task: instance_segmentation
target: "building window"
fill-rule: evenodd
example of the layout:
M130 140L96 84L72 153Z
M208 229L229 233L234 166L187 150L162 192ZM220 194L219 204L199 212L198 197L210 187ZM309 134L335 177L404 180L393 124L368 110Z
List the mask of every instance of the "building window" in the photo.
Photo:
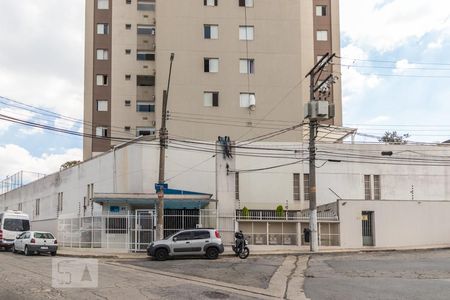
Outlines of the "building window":
M367 200L380 200L381 198L381 180L380 175L364 175L364 199Z
M125 54L127 55L131 54L131 49L125 49Z
M140 11L154 11L155 9L155 0L138 0L137 5L137 9Z
M144 75L137 75L137 86L155 86L155 78L154 76Z
M108 50L106 49L97 49L96 54L97 60L108 60Z
M57 195L58 202L57 205L57 211L58 213L63 211L63 192L59 192Z
M374 200L380 200L381 198L381 190L380 175L373 175L374 187L373 192L374 198Z
M131 127L129 126L125 126L124 129L125 132L130 132L131 131Z
M256 104L256 98L254 93L240 93L240 107L243 107L248 108L251 106L257 105Z
M144 136L155 135L156 131L155 128L149 127L137 127L136 130L136 135L139 136Z
M326 16L327 14L327 6L323 5L317 5L316 8L316 16Z
M97 100L97 111L102 112L107 112L108 110L108 101L106 100Z
M240 199L239 188L239 172L235 172L235 199L238 200Z
M138 25L137 28L137 34L148 35L155 35L155 26L147 25Z
M218 39L218 34L219 26L217 25L204 25L204 38L207 39Z
M239 6L242 7L253 7L254 3L253 2L255 1L251 0L239 0Z
M298 173L294 173L293 176L293 200L298 201L300 201L300 174Z
M130 0L126 0L126 4L131 4L133 2Z
M131 30L132 25L130 24L125 24L125 29L127 30Z
M369 175L364 175L364 186L365 196L365 200L370 200L372 199L371 190L371 176Z
M153 102L137 101L136 104L136 111L139 112L155 112L155 103Z
M310 182L309 178L309 174L305 174L303 175L304 183L304 201L309 201L310 199L310 189L309 182Z
M131 100L125 100L124 102L125 106L129 106L127 107L131 106Z
M99 126L100 127L96 127L96 136L99 137L107 137L108 129L107 127Z
M154 61L155 59L155 53L150 51L146 51L138 50L137 53L137 60L140 61Z
M103 74L98 74L96 77L96 82L97 86L107 86L108 84L108 76Z
M40 215L40 199L36 199L35 202L35 215L38 216Z
M328 41L328 31L326 30L318 30L316 33L316 37L317 41Z
M97 3L97 8L101 10L105 10L109 9L109 0L98 0Z
M254 74L254 59L240 59L240 73L243 74Z
M219 105L219 92L204 92L204 106L207 107L218 107Z
M22 211L23 206L22 203L18 203L18 211Z
M219 59L217 58L204 58L204 72L209 73L217 73L219 70Z
M218 6L218 0L204 0L204 6Z
M125 76L125 80L129 81L130 79L131 81L131 75L130 74L126 74Z
M97 24L97 34L101 35L105 35L109 33L109 25L105 23L101 23Z
M254 38L254 26L239 26L239 39L242 40L253 40Z

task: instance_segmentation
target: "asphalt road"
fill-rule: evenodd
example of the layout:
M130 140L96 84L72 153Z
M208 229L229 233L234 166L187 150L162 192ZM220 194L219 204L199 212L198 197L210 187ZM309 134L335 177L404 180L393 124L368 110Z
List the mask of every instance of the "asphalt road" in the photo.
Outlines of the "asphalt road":
M430 251L395 252L377 253L365 253L346 255L320 255L311 257L305 275L304 289L307 297L314 299L341 299L345 300L356 299L450 299L450 250L437 251Z
M217 260L193 259L169 260L165 262L148 261L148 259L127 261L98 260L98 285L94 288L57 288L52 285L52 274L56 274L52 266L52 256L27 256L0 251L0 299L120 299L216 299L302 299L303 293L300 288L302 280L303 267L296 269L301 260L306 267L306 257L302 260L298 257L290 256L285 258L280 256L258 257L252 257L245 261L232 257L223 257ZM76 281L77 275L69 268L57 270L72 282ZM84 282L90 283L95 277L92 272L84 273L78 278ZM74 259L57 257L71 262Z
M240 285L268 289L271 278L283 262L285 258L282 256L251 256L245 260L234 257L222 257L218 260L213 262L203 258L192 258L169 260L161 262L152 260L125 261L122 263L148 268L152 270L157 270L180 274L190 275Z

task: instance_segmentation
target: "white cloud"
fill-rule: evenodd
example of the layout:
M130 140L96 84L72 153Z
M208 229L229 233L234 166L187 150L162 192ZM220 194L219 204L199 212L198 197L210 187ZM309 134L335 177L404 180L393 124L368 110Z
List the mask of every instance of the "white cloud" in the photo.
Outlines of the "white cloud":
M82 118L83 96L84 10L84 0L48 0L44 1L26 0L21 0L20 4L15 1L0 1L0 44L5 46L0 48L0 96L5 96L31 105L45 108L61 114L69 115L78 118Z
M60 166L67 161L78 160L82 160L82 150L76 148L67 150L63 153L57 154L44 154L39 157L32 156L30 152L20 146L12 144L10 144L0 147L0 180L15 173L22 170L46 174L50 174L59 170Z
M450 27L449 10L450 12L450 1L446 0L434 0L431 2L427 0L413 0L370 1L350 0L341 0L341 27L344 36L350 38L351 42L362 47L376 50L382 53L393 50L402 46L412 38L421 38L426 34L432 32L441 32L448 31Z
M393 71L394 74L404 74L406 71L411 70L418 67L417 66L416 64L409 63L407 59L403 59L398 61L397 61L395 65L395 69Z
M362 49L353 45L349 45L342 49L342 57L345 59L342 59L341 64L343 65L341 69L343 84L343 101L346 105L349 101L358 100L362 97L364 93L371 89L375 88L381 83L381 79L378 76L374 75L367 74L360 70L352 67L351 66L357 63L357 60L364 60L368 58L367 53ZM346 59L351 58L353 59Z
M34 113L14 108L0 108L0 114L14 118L23 120L27 121L32 119L34 115ZM0 134L4 134L14 123L9 121L1 120L0 121Z
M65 119L57 118L54 122L54 126L61 129L70 130L74 127L76 123L73 121Z

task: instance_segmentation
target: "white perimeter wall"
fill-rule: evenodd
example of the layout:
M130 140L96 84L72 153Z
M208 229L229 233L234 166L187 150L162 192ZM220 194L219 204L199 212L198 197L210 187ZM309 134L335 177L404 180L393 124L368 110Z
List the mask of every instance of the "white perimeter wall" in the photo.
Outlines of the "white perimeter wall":
M362 248L362 219L361 215L363 211L373 211L374 239L375 247L402 247L444 245L450 245L450 202L444 201L370 201L340 200L338 204L339 208L341 240L341 246L345 248Z

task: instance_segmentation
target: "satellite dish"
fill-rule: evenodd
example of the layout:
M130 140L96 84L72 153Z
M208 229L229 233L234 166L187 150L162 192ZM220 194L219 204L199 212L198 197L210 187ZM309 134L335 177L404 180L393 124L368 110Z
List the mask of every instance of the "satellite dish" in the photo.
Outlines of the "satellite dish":
M249 110L251 111L255 111L256 109L256 105L252 104L253 105L249 105Z

